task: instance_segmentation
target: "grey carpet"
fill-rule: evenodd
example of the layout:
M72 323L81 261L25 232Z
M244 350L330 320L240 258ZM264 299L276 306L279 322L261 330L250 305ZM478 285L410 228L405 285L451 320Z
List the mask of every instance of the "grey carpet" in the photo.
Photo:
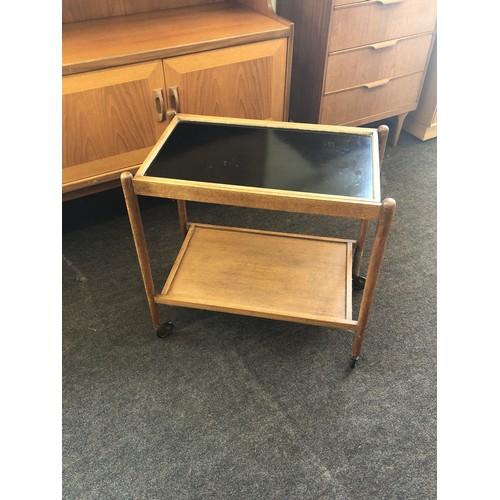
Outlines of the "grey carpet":
M67 500L92 499L434 499L436 494L436 140L422 142L403 131L397 148L387 147L382 176L382 195L396 198L398 205L358 366L352 371L349 364L352 335L346 331L190 309L161 307L162 319L175 321L174 334L162 341L153 332L121 189L66 202L63 206L62 264L63 268L63 498ZM354 238L357 226L349 221L312 216L188 203L188 214L193 221ZM180 243L176 207L172 200L140 199L157 289L162 286Z

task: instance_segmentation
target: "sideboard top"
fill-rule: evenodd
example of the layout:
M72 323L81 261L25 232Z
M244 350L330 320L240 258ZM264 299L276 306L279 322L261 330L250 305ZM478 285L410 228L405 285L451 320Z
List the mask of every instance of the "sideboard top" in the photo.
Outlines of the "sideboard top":
M291 31L290 24L276 17L270 17L238 3L228 2L220 2L205 5L113 17L63 24L62 33L63 75L67 75L77 73L196 52L289 35Z
M62 22L65 23L85 21L95 19L157 11L183 7L187 7L222 2L227 0L62 0Z

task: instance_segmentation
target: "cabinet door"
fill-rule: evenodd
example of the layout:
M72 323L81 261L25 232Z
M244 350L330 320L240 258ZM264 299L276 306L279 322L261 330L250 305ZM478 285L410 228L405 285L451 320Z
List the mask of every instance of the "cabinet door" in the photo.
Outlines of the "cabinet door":
M162 104L164 81L161 60L149 63L139 64L63 77L62 85L63 89L62 115L63 123L63 152L62 156L63 172L63 192L119 178L121 172L139 164L143 161L160 136L166 125L165 114Z
M285 91L287 42L285 38L268 41L259 42L165 59L164 67L167 90L177 87L178 95L177 111L182 113L243 118L283 120L285 111Z

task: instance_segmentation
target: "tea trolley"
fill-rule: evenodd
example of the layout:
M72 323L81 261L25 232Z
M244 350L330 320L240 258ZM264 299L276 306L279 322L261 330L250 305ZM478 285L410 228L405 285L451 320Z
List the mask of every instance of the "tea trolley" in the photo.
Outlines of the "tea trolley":
M160 338L172 332L173 323L160 321L159 305L187 307L344 329L354 332L350 366L355 367L358 360L396 204L392 198L380 199L380 167L386 145L388 127L364 128L176 114L136 174L122 173L121 180L153 326ZM188 221L185 201L191 201L355 219L360 223L356 240L213 225ZM176 199L183 241L162 291L155 290L138 200L138 195ZM370 221L377 223L365 277L359 275L360 263ZM353 319L353 288L363 290L357 319Z

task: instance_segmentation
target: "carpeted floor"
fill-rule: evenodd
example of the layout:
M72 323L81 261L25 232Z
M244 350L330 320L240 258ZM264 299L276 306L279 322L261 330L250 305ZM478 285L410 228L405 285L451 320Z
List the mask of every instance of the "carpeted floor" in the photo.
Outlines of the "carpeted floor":
M422 142L403 131L397 148L387 147L382 174L382 195L395 198L398 204L359 364L354 371L349 366L352 335L346 331L190 309L161 307L162 319L175 322L174 334L163 340L157 338L152 328L122 193L118 189L63 203L63 250L63 496L64 500L307 499L436 499L436 140ZM188 216L194 221L313 234L355 237L356 225L349 221L312 216L188 203ZM161 288L180 244L176 206L174 201L140 198L156 287Z

